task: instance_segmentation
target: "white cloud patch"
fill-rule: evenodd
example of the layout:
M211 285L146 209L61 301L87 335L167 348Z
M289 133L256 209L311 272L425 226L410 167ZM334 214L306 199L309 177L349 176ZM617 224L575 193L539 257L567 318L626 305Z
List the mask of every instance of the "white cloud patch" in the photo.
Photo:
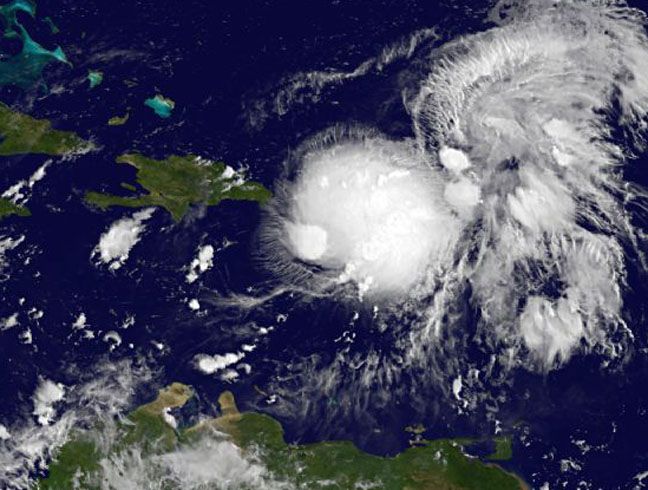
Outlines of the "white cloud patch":
M166 407L163 412L162 416L166 423L174 429L177 429L178 423L177 425L177 421L171 412L171 408L170 407Z
M40 382L33 396L33 404L34 406L33 413L37 418L39 424L44 425L49 425L53 420L56 414L55 405L63 400L65 392L65 387L62 383L57 383L45 378L41 378Z
M19 336L19 338L23 344L30 345L33 341L33 337L31 329L28 326Z
M96 477L97 481L111 481L111 488L138 490L142 489L155 490L162 490L166 488L180 488L190 490L198 490L208 488L216 488L220 490L237 490L243 488L262 490L287 490L295 488L293 485L277 480L267 468L252 451L243 452L224 435L216 433L201 438L193 444L161 455L147 455L138 448L100 460L100 469Z
M145 383L151 379L151 373L147 369L135 367L130 361L120 361L100 365L96 370L88 374L88 381L65 388L58 384L43 378L34 398L35 412L46 418L48 425L42 425L31 418L20 420L5 428L10 437L0 443L0 487L14 490L32 488L33 484L32 477L38 470L42 471L46 460L52 457L58 448L67 441L71 432L85 425L94 426L99 419L104 420L106 424L113 423L117 414L123 414L124 410L130 406L134 388L137 383ZM65 407L59 407L59 415L54 417L55 408L52 404L60 403L61 391L65 393Z
M147 208L133 214L132 218L123 218L113 223L105 233L101 235L99 242L92 253L92 258L97 257L99 261L108 265L109 269L116 270L123 266L129 256L130 252L137 242L141 239L141 235L145 229L143 222L150 219L156 208Z
M8 199L17 204L23 204L28 200L34 185L45 177L47 169L52 162L51 160L48 160L31 175L29 179L25 180L21 180L2 193L2 197Z
M6 330L7 330L16 326L19 325L18 317L19 315L17 312L3 319L0 319L0 332Z
M25 235L21 235L16 238L5 236L0 236L0 273L4 271L6 264L8 252L9 252L15 249L23 243L25 239ZM0 275L0 281L2 278Z
M445 186L444 193L445 200L461 215L467 216L480 201L481 191L478 185L465 178L461 178L450 182Z
M75 320L72 325L73 330L80 330L85 328L87 324L87 318L85 314L86 313L81 312Z
M196 258L194 258L189 266L189 271L186 275L186 280L188 283L192 283L196 281L200 275L208 270L213 266L214 252L214 246L207 244L199 248Z
M109 344L110 351L112 351L118 347L122 344L122 339L120 334L113 330L109 330L111 331L106 332L103 337L103 341Z
M564 360L569 358L572 352L584 334L583 322L578 310L565 299L561 298L554 302L541 297L529 297L526 306L520 318L521 332L526 346L533 352L538 355L543 362L550 366L557 360Z
M329 284L352 282L357 285L360 296L402 294L425 278L425 269L441 267L447 264L460 227L459 222L442 200L441 181L429 169L414 147L408 142L393 142L360 130L344 131L335 128L319 135L310 142L310 150L303 155L301 172L295 181L286 184L287 193L279 203L287 208L276 212L279 224L275 230L270 229L268 241L276 243L269 260L274 268L300 276L308 273L310 265L303 266L281 255L281 246L301 261L324 268Z
M450 171L457 174L471 167L471 163L468 156L460 150L444 146L439 151L438 155L441 164Z
M6 440L12 437L11 436L11 435L6 427L2 424L0 424L0 440Z
M205 354L199 354L193 359L198 370L206 374L212 374L222 370L229 366L238 362L246 356L243 352L234 353L216 354L212 356Z

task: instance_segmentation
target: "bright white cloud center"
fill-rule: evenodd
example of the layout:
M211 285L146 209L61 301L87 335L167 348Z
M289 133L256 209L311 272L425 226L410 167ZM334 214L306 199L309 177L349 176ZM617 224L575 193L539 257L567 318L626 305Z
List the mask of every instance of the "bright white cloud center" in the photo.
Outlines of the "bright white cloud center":
M100 240L92 253L93 257L98 256L101 262L108 264L111 270L119 269L127 260L131 250L139 241L142 233L145 229L143 222L149 220L156 208L147 208L133 214L132 218L123 218L113 223L107 231L101 235Z
M289 248L301 260L339 271L338 279L343 282L351 279L359 284L361 292L394 292L406 290L419 279L429 263L445 254L455 228L455 220L437 195L442 193L429 168L424 168L416 159L407 145L375 139L341 143L327 149L312 152L305 157L302 171L291 193L290 220L284 224Z
M331 281L356 283L360 294L381 293L396 300L381 311L379 321L398 332L398 348L406 352L392 363L382 355L359 355L346 365L333 363L323 379L345 381L350 366L368 389L386 389L386 379L398 383L398 374L410 366L420 366L438 380L464 379L464 387L481 381L464 375L478 368L504 374L517 367L546 371L566 364L573 355L597 352L612 360L631 354L635 327L625 318L624 299L631 277L645 272L645 202L648 191L636 182L626 182L623 165L645 149L648 114L648 17L615 1L502 0L490 13L491 29L458 37L441 46L434 45L408 68L407 79L416 80L401 93L412 122L416 152L410 140L395 142L364 134L340 138L334 129L303 145L297 179L284 183L264 235L272 268L299 292L324 289ZM469 348L483 348L487 365L475 366L467 353ZM465 400L471 390L463 389L460 396ZM406 301L397 293L407 291Z

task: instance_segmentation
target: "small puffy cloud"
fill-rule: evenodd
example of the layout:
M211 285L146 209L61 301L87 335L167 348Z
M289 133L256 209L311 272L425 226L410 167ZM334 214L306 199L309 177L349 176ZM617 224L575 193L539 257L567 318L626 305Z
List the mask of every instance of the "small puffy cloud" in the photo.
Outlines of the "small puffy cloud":
M56 414L56 410L53 406L64 399L65 387L62 383L57 383L45 378L41 378L40 382L33 396L33 406L34 404L33 414L37 417L38 423L45 426L50 424Z

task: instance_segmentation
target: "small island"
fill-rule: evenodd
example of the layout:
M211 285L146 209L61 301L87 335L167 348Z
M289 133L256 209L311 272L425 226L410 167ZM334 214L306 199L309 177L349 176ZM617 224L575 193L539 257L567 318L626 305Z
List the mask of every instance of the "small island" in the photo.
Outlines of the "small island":
M486 458L490 461L507 461L511 459L513 455L512 442L510 436L502 436L494 438L495 451L490 455Z
M117 157L117 162L130 165L137 169L136 181L147 192L132 196L122 196L93 192L86 192L85 201L101 209L105 209L112 206L132 207L136 208L154 206L163 208L170 213L175 221L180 221L193 205L215 206L224 200L238 200L255 201L263 204L271 198L271 192L259 183L246 181L230 167L220 162L212 162L194 155L179 156L173 155L163 160L157 160L138 154L125 154Z
M271 417L257 412L239 412L232 392L224 392L219 396L220 415L185 428L178 428L176 420L168 410L182 407L193 395L193 389L180 383L174 383L159 392L157 399L136 409L125 421L117 423L117 428L107 428L104 435L80 432L58 450L46 476L37 483L39 489L99 488L106 475L102 474L106 463L112 460L127 461L129 453L143 459L143 468L149 468L152 476L165 473L155 466L161 461L168 461L178 452L213 450L214 444L235 445L244 457L265 468L264 478L287 484L286 488L352 489L369 487L390 490L521 490L529 488L520 478L496 466L466 455L463 451L461 442L448 439L421 442L393 457L382 457L365 453L349 441L329 441L304 445L286 443L280 423ZM180 485L169 478L166 489L180 489ZM206 482L200 488L219 488Z
M144 104L152 109L155 113L157 115L162 118L166 118L170 117L172 112L175 107L175 102L171 99L158 94L151 98L145 100Z
M88 76L87 74L87 79L89 83L89 88L92 89L99 85L103 82L103 73L100 71L89 71Z
M0 102L0 134L2 141L0 145L0 156L28 154L64 155L92 148L92 144L82 139L73 132L61 131L52 128L50 121L43 119L39 119L14 111L6 105Z
M110 126L120 126L125 124L128 120L130 116L130 112L126 112L123 116L113 116L113 117L109 119L107 124Z

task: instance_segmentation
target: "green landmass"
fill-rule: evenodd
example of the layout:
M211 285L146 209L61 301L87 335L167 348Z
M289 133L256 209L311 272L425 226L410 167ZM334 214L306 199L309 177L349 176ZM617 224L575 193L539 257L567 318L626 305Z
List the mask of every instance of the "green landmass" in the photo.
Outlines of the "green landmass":
M4 198L0 198L0 220L10 215L15 215L24 217L26 216L30 216L30 211L25 207L15 204L11 200Z
M89 82L89 87L90 89L94 88L99 85L103 82L103 73L99 71L89 71L87 77L87 78Z
M117 157L117 162L131 165L137 169L136 180L148 193L127 197L95 192L87 192L85 198L89 204L105 209L111 206L138 207L158 206L168 211L175 221L181 221L192 205L216 206L223 200L242 200L255 201L263 204L269 200L271 193L260 183L243 181L222 162L210 162L193 155L181 156L172 155L163 160L155 160L139 154L125 154Z
M37 488L65 490L75 488L93 489L101 487L102 472L106 462L118 460L120 455L136 455L144 460L143 468L147 468L150 460L172 457L174 451L196 448L206 438L223 441L223 434L241 450L244 457L249 457L265 466L274 481L290 484L289 488L312 489L336 489L379 488L385 490L513 490L528 489L527 485L516 476L493 464L488 464L464 454L461 440L448 440L424 441L393 457L381 457L368 454L346 441L334 441L303 445L286 444L281 424L270 416L254 412L239 412L232 394L226 391L219 397L220 417L208 419L188 428L174 429L164 419L165 409L182 407L192 395L191 387L175 383L160 392L156 400L137 409L119 424L113 444L106 450L106 437L101 437L101 427L96 428L94 438L80 433L60 448L49 467L49 474L37 483ZM170 490L180 489L180 483L167 479L163 488ZM199 487L205 489L218 488L206 481Z
M109 452L114 455L136 446L143 446L147 454L168 452L172 450L177 439L177 435L173 428L163 420L163 411L167 408L182 407L192 395L191 389L179 383L174 383L159 392L158 397L152 402L141 406L130 414L125 422L119 424L118 428L119 432ZM60 448L54 462L50 465L47 478L41 479L37 484L37 489L64 490L78 488L74 486L78 475L82 475L80 479L89 485L95 473L99 472L101 459L110 454L102 454L96 439L81 433ZM85 486L80 488L101 488L97 486ZM101 426L95 430L101 431Z
M513 455L512 442L511 438L508 436L502 436L494 439L495 447L495 451L487 457L488 460L495 461L506 461L512 459Z
M131 115L127 112L122 116L115 116L109 119L108 121L108 125L111 126L119 126L125 124L128 120L130 116Z
M158 94L151 98L146 99L144 103L154 111L159 117L166 118L170 117L172 112L175 107L175 102L171 99Z
M0 144L0 156L5 156L31 153L36 154L61 155L91 147L89 142L83 140L73 132L61 131L52 128L49 120L39 119L14 111L6 105L0 102L0 136L3 140Z

